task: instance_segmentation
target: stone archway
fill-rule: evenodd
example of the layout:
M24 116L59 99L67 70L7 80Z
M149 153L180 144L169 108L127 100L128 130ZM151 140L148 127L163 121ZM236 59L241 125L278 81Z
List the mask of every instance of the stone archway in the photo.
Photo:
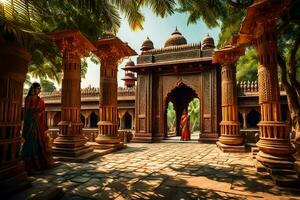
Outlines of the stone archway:
M53 118L53 126L56 127L58 126L58 124L61 120L61 112L56 112Z
M92 112L90 116L90 128L97 128L98 117L95 112Z
M252 109L247 115L246 119L247 127L248 128L252 129L255 128L257 129L258 128L257 124L259 123L260 119L260 113L254 109Z
M86 121L84 115L82 114L80 115L81 121L81 122L83 125L84 128L86 126L85 121Z
M122 124L123 122L122 128L125 129L132 129L132 116L126 111L122 118Z
M177 136L181 135L180 130L180 120L183 110L188 110L188 106L191 101L195 98L199 98L195 90L183 83L180 83L179 85L174 88L169 92L165 98L165 104L164 102L165 107L164 118L165 118L164 123L164 137L167 137L168 132L167 129L167 107L169 102L172 102L174 106L174 109L176 113L176 136ZM201 106L200 105L199 108L199 112L201 108Z
M240 124L241 129L242 128L246 128L242 125L244 125L244 122L245 118L244 120L243 116L241 112L238 112L238 120Z

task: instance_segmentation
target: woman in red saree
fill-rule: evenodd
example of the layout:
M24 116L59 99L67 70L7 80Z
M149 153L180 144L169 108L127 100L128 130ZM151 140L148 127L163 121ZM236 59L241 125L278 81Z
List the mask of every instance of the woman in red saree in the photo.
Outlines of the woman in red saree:
M185 141L190 140L190 120L188 115L185 109L184 109L182 114L180 122L181 134L181 140Z
M24 160L27 172L30 173L51 167L53 164L53 160L51 150L51 146L49 142L49 138L46 133L47 128L46 124L45 105L43 100L38 96L41 90L40 83L33 83L25 99L24 126L23 124L22 136L25 141L22 147L21 154L21 159Z

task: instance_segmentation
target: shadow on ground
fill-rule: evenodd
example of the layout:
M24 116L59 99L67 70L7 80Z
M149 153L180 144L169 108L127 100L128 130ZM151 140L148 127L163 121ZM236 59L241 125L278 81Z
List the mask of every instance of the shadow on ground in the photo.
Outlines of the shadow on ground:
M171 165L165 169L159 171L145 172L137 172L126 169L122 170L104 170L100 167L93 165L102 161L91 161L86 164L64 163L54 169L46 171L36 176L32 179L35 184L52 184L63 188L65 195L62 199L158 199L234 199L263 198L262 192L277 196L286 195L293 195L300 196L299 190L283 189L275 186L268 175L258 174L253 169L238 165L233 165L227 168L205 165L186 165L182 167L178 167Z

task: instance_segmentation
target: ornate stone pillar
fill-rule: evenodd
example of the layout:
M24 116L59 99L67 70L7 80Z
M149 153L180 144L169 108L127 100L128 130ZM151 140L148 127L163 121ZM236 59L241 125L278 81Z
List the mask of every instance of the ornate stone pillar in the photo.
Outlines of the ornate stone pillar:
M118 126L117 115L117 67L118 59L112 55L112 56L105 58L101 58L100 86L99 109L99 123L98 121L99 134L95 141L100 144L105 148L107 146L120 146L120 139L117 135Z
M258 125L260 133L260 138L257 144L260 151L255 158L267 168L293 168L293 159L292 154L294 153L294 149L292 148L288 132L288 127L282 120L280 101L279 85L278 81L277 66L277 45L276 24L276 20L270 20L268 21L257 21L257 30L260 30L256 36L256 41L255 45L258 55L259 61L258 74L259 103L261 108L261 120Z
M118 148L124 146L120 139L117 133L118 127L117 99L117 73L118 61L125 56L129 56L136 55L136 52L129 47L126 43L124 43L118 38L111 34L105 34L103 39L96 42L95 45L97 48L96 55L100 58L101 62L100 71L100 84L99 107L99 123L98 121L99 134L95 140L99 145L95 146L95 148L105 149L106 148L116 147Z
M222 151L227 152L245 152L244 139L240 133L240 124L238 120L237 90L236 81L236 68L235 64L239 57L244 54L244 49L240 48L234 47L230 45L220 50L216 51L213 57L213 63L218 63L222 65L221 75L222 93L222 99L221 103L222 109L222 120L220 124L221 128L221 135L218 140L217 145Z
M31 58L30 54L24 49L16 45L0 41L0 85L0 175L1 197L6 196L17 190L20 190L22 187L29 186L29 182L27 180L24 163L19 160L19 156L22 140L20 132L22 120L22 110L23 86L28 68L28 64Z
M66 31L66 32L53 33L53 40L60 49L63 56L62 66L63 74L61 98L62 105L61 112L61 120L58 125L60 133L58 137L54 140L53 155L57 157L58 160L81 162L94 157L98 155L93 152L92 148L85 146L87 141L83 135L82 130L82 126L80 110L81 104L81 92L80 88L81 76L80 72L81 70L80 61L81 57L85 56L90 51L94 50L96 48L78 31Z

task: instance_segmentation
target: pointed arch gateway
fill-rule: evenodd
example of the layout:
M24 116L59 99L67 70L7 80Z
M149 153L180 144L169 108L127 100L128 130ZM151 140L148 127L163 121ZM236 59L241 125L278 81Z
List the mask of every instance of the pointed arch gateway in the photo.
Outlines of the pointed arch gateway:
M172 102L176 111L177 122L182 112L183 108L186 108L191 100L196 97L200 100L200 130L199 141L217 141L219 134L219 125L221 117L220 65L212 63L213 48L202 48L200 44L187 45L170 46L160 49L153 49L148 50L142 49L142 53L137 59L137 64L134 66L129 66L128 70L132 71L137 73L137 82L135 108L135 134L132 142L151 142L163 140L166 136L168 131L166 110L169 102ZM178 126L176 131L178 136ZM211 39L208 39L211 44Z
M184 109L188 111L188 107L190 102L195 98L199 98L199 97L195 90L185 84L181 82L180 82L177 86L170 91L165 98L165 102L164 127L165 127L164 132L164 138L168 137L168 133L167 126L168 128L167 119L167 111L169 102L172 102L175 112L175 133L176 137L181 135L180 128L180 120L182 113ZM199 112L201 113L200 111L201 105L199 108Z

